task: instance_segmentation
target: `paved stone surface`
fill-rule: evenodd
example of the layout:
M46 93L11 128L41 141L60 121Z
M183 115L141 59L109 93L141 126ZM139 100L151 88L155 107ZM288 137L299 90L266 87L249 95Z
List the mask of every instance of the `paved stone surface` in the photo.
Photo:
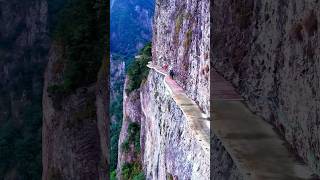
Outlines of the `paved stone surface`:
M209 117L205 117L205 114L202 112L197 104L185 94L184 90L173 80L163 68L150 64L146 65L152 69L164 75L164 82L171 96L180 108L185 116L190 129L193 131L195 137L199 142L206 152L209 153L210 151L210 124Z
M217 100L221 99L226 100L242 100L243 98L237 93L233 87L230 82L227 81L219 74L213 69L211 71L211 82L213 82L213 90L211 93L211 99L213 100Z
M250 112L246 106L240 101L233 101L217 100L212 102L214 117L212 124L213 131L220 137L225 147L237 164L237 165L249 178L256 179L310 179L312 174L303 163L297 161L295 157L289 152L285 146L285 142L276 134L271 125L270 125L259 117Z
M211 103L214 119L211 126L213 131L220 139L239 169L240 169L247 179L289 179L311 179L312 172L302 163L297 161L293 154L289 152L284 142L273 129L271 125L270 125L258 116L254 115L244 104L241 96L237 94L232 85L216 72L213 69L212 74L213 80L212 80L214 88L211 94L212 98Z

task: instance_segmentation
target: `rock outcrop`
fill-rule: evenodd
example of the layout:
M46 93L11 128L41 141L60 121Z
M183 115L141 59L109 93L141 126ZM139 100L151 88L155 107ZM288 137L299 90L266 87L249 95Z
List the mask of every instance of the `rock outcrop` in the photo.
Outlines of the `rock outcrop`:
M118 96L122 96L123 89L123 85L125 80L125 63L121 58L117 59L112 56L111 55L110 62L110 90L111 88L110 94L111 100L113 100Z
M19 0L0 2L0 87L0 124L6 119L10 119L22 123L21 120L26 106L30 105L32 98L37 95L41 96L42 78L44 67L47 61L47 53L49 46L49 39L47 29L47 22L48 12L47 2L44 0L39 1L33 0L27 3L26 2L22 3Z
M96 83L77 89L75 93L62 97L55 97L48 92L48 87L53 84L58 83L61 79L61 72L57 71L57 66L61 65L62 53L59 46L53 46L50 53L50 56L45 75L45 83L43 93L43 175L43 180L52 179L105 179L107 172L107 166L108 150L107 146L108 130L107 132L108 116L107 107L109 94L108 93L108 83L106 70L109 66L103 66L99 74L98 83Z
M205 151L199 142L195 138L193 135L193 130L188 125L184 115L179 107L172 98L164 84L164 76L151 69L145 85L141 88L141 102L143 114L141 121L141 130L143 153L143 163L145 172L147 179L168 179L178 177L178 179L209 179L210 171L209 151Z
M319 1L294 0L290 1L243 0L239 1L227 0L216 0L213 5L212 14L213 22L211 26L213 31L212 37L213 45L211 52L213 59L212 65L222 76L231 81L238 91L247 102L248 107L273 125L289 144L290 149L305 161L316 174L320 174L320 135L319 110L320 106L319 99L319 76L320 70L318 45L320 41L319 36Z
M26 2L18 0L11 0L9 1L0 1L0 133L0 160L1 164L0 169L0 179L41 178L41 134L38 132L41 131L41 100L43 81L43 75L47 58L47 53L50 45L48 33L48 22L47 24L48 13L47 0L31 0Z
M193 135L193 129L188 125L187 120L183 113L168 91L164 83L164 76L154 70L150 70L148 78L146 82L141 88L140 96L143 115L141 121L141 135L143 151L143 163L145 174L148 179L210 179L210 156ZM156 4L153 29L152 63L161 67L166 64L173 67L175 75L175 80L184 90L187 95L197 103L204 113L209 113L209 29L210 25L209 20L209 1L162 1L158 0Z
M139 123L140 129L140 145L141 149L137 156L133 156L119 151L118 174L121 173L121 165L126 161L132 161L133 157L138 159L142 166L146 179L210 179L210 153L194 135L194 130L189 124L183 112L171 96L164 82L165 75L151 69L146 80L143 81L139 89L124 95L124 117L119 146L121 149L121 144L128 135L128 120ZM174 67L175 75L175 79L184 90L188 97L197 103L203 114L209 113L209 12L209 1L162 1L158 0L156 4L153 29L152 52L152 63L161 67L166 64ZM221 148L217 158L225 158L225 151ZM232 165L232 160L225 159L231 162L231 166L227 165L230 172L235 169Z
M134 124L138 124L142 128L142 112L140 98L140 89L137 89L129 94L124 91L123 108L123 119L120 133L119 137L118 152L117 175L119 179L125 179L122 174L123 174L122 169L124 165L128 163L132 164L137 163L140 167L142 163L143 150L143 146L135 144L132 140L129 143L128 139L133 134L129 130L129 126L132 126ZM140 137L143 137L139 131L133 133L138 133L138 141L141 142ZM124 88L126 89L127 84L128 80L126 79ZM124 147L124 143L128 143L128 148Z
M95 104L96 102L97 125L99 130L100 144L100 161L99 176L99 180L104 180L109 178L109 173L108 175L110 162L109 163L110 157L110 144L108 143L110 140L110 136L109 127L110 123L109 116L109 106L110 98L109 91L110 93L109 80L109 72L108 68L110 67L108 61L104 61L104 62L99 72L98 77L96 93L96 99Z
M198 0L187 1L183 0L157 0L156 5L153 29L153 52L152 50L154 64L161 66L165 64L173 67L176 75L177 80L180 86L184 88L189 96L196 101L205 113L209 114L209 74L210 69L209 65L210 31L210 4L209 0L202 1Z
M108 40L108 32L106 32L105 24L107 17L106 6L108 1L102 0L96 1L84 0L79 3L73 3L68 5L64 15L71 19L78 18L71 25L69 21L62 21L58 29L56 38L51 46L49 57L49 61L45 73L43 93L42 160L43 167L42 180L51 180L55 179L64 180L70 179L75 180L84 180L88 179L97 180L104 180L109 178L109 144L107 143L109 139L109 78L109 66L107 51L109 47L105 44ZM80 14L76 13L79 9L83 12ZM68 33L64 30L68 28ZM83 41L87 43L83 46Z

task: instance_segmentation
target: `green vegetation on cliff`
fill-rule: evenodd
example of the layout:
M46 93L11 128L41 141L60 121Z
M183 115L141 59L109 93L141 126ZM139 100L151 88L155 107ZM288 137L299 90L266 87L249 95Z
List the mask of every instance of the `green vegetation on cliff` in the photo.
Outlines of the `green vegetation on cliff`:
M147 78L149 71L147 64L152 58L151 47L151 43L147 43L140 51L137 58L131 62L127 69L127 73L128 81L126 92L129 93L139 88L141 84ZM118 150L118 144L119 136L121 128L122 113L122 97L116 97L112 103L110 107L110 115L120 122L116 121L111 122L111 169L112 173L111 174L110 179L116 179L116 172L115 172L117 160ZM138 155L140 152L140 125L134 122L130 122L128 126L128 136L121 145L121 149L126 153L130 151L130 147L134 145L134 153ZM129 177L129 179L144 179L144 175L141 168L137 174L133 168L137 166L131 164L127 164L127 166L123 167L125 171L124 177ZM140 167L138 161L137 163Z
M140 125L138 123L134 122L130 122L129 126L128 127L128 133L127 137L123 143L122 143L121 147L123 151L127 153L130 149L130 145L133 144L135 149L134 149L136 153L139 153L140 151Z
M147 43L141 50L139 53L138 58L130 64L127 71L128 81L126 92L129 93L139 88L141 84L147 77L149 72L149 68L145 65L149 64L147 63L152 60L151 45L151 43Z
M110 169L111 171L115 170L117 165L118 151L118 144L119 138L122 122L122 109L123 111L122 105L123 97L121 96L117 96L110 104L109 113L110 113L109 117L112 117L116 120L111 119L112 122L110 122L110 137L111 135L110 142Z
M145 177L140 163L134 162L136 163L127 163L122 166L122 173L123 179L130 180L145 180Z

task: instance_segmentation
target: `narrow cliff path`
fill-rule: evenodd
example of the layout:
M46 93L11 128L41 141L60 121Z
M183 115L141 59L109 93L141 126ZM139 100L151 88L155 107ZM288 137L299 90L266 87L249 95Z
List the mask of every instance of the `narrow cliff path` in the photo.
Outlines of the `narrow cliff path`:
M210 124L209 117L205 117L198 105L191 99L187 96L182 88L169 76L167 71L160 67L156 65L150 63L146 66L165 76L164 79L164 83L171 96L176 103L180 108L185 116L190 129L191 129L194 136L196 138L203 148L205 152L210 153Z
M211 103L214 119L211 126L214 133L218 136L236 164L237 166L248 179L311 179L311 173L305 165L297 161L293 154L289 152L285 146L285 142L281 139L269 124L262 119L251 112L245 105L240 95L238 95L229 82L228 82L214 70L211 72L213 85L215 89L211 94Z

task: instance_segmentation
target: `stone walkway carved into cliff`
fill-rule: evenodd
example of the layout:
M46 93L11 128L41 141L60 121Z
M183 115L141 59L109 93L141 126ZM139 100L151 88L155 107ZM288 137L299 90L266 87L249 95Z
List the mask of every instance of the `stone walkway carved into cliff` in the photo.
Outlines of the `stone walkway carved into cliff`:
M210 104L213 112L212 130L220 139L237 166L241 171L244 176L248 179L310 179L311 174L307 167L296 159L293 154L289 152L283 141L269 124L258 116L252 113L246 106L241 96L237 94L230 83L221 76L214 69L210 72L212 73L213 87L216 89L211 92L211 98L212 100Z
M152 69L161 74L165 76L164 79L164 83L174 101L175 101L182 111L185 117L186 117L187 123L189 126L193 131L194 136L198 141L206 152L209 153L210 151L210 124L209 117L205 117L198 105L191 99L186 95L184 91L174 80L170 78L167 71L166 71L162 68L156 65L149 63L147 66L151 69Z

